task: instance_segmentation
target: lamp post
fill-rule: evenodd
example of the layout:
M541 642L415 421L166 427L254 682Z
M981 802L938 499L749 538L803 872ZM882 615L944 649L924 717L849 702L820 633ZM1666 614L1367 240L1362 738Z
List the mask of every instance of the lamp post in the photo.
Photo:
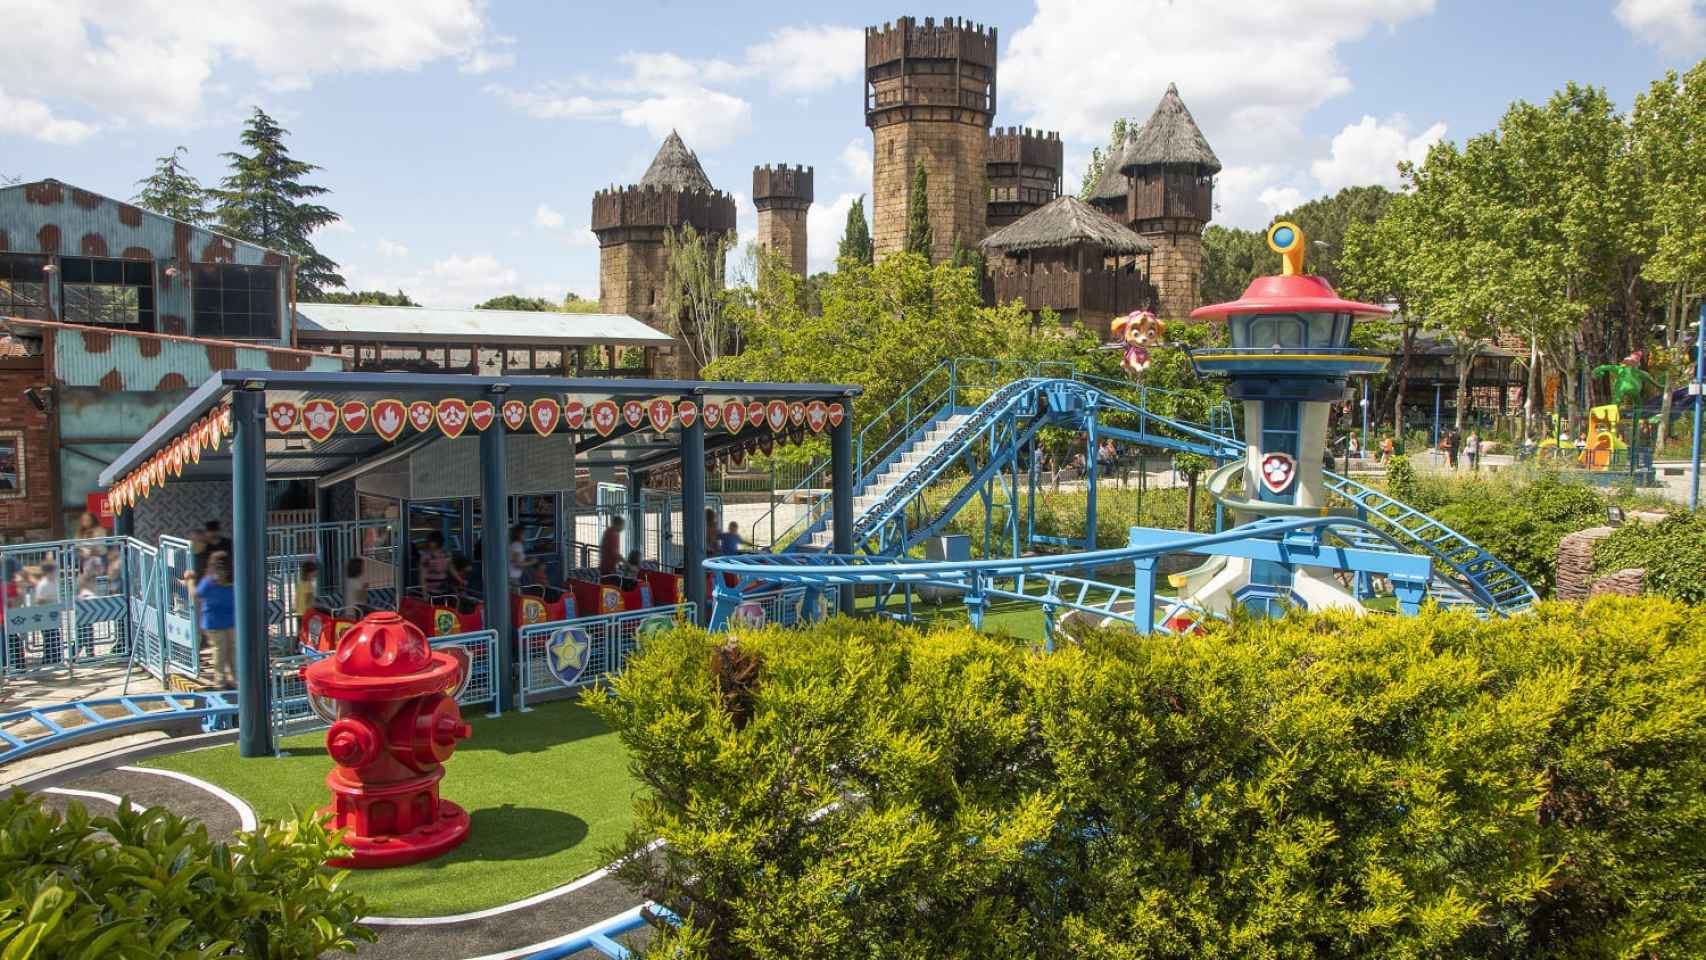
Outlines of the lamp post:
M1368 457L1369 443L1369 432L1370 378L1364 377L1362 384L1362 394L1360 403L1361 409L1361 447L1364 457Z
M1700 305L1696 342L1696 368L1694 381L1689 388L1694 400L1693 432L1691 453L1692 471L1689 504L1691 510L1698 510L1701 481L1703 406L1706 402L1706 301Z

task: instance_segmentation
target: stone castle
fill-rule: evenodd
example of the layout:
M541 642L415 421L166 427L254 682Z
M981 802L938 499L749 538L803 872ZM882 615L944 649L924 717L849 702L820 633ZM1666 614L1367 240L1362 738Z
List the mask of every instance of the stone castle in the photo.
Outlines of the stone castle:
M877 258L903 249L915 170L921 163L926 172L933 261L981 247L990 259L985 295L998 302L1022 297L1033 310L1048 309L1106 332L1106 319L1139 307L1154 309L1167 319L1181 318L1199 303L1202 230L1212 216L1213 179L1222 167L1173 86L1151 116L1108 162L1087 206L1062 194L1063 146L1058 132L996 127L998 30L957 18L904 18L865 30L864 120L873 133L872 236ZM713 186L692 150L672 131L638 184L601 190L593 199L592 227L600 243L600 299L607 312L626 313L665 331L675 326L659 315L658 302L666 271L663 236L689 224L702 234L721 235L735 229L734 198ZM813 199L813 167L769 164L753 168L752 197L757 210L758 242L803 277L808 269L807 219ZM690 360L676 350L661 358L664 375L695 377Z

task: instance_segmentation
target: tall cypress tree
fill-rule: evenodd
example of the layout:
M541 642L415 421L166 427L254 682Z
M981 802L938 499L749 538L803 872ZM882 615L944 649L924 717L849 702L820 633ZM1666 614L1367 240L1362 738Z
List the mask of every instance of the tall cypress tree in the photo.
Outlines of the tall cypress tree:
M222 232L297 257L296 278L299 296L305 299L319 295L324 289L345 286L344 278L336 272L338 264L320 253L310 240L314 230L339 220L339 215L323 205L306 201L329 192L326 188L302 182L303 178L320 167L291 158L283 141L288 132L257 106L242 132L241 142L251 153L224 153L231 164L231 174L223 179L222 188L212 192L219 205L215 213Z
M928 208L928 175L924 163L921 159L916 166L909 199L908 218L905 248L906 252L918 254L929 260L933 241Z
M873 246L863 206L864 195L860 195L851 205L848 212L844 234L839 246L838 261L845 260L857 265L870 265L873 261Z
M208 191L182 167L181 155L187 152L185 147L177 146L170 154L157 158L155 171L148 177L136 182L140 189L133 199L138 206L177 220L197 225L205 224L210 217L207 209Z

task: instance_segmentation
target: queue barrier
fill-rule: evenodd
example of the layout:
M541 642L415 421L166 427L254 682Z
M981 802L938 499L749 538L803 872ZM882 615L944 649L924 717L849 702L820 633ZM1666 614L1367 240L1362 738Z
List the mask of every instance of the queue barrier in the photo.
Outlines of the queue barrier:
M517 697L519 709L528 710L528 700L590 685L620 672L630 654L653 632L670 629L680 623L695 623L697 607L691 602L645 609L599 614L552 622L527 625L520 628L519 682Z

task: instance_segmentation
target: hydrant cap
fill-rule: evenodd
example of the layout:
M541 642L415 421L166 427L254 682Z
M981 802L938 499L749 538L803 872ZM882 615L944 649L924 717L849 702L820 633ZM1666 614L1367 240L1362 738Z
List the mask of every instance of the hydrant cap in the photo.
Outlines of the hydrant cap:
M340 638L335 654L341 673L351 676L390 677L421 673L433 665L428 640L420 629L394 612L384 611L367 615Z

